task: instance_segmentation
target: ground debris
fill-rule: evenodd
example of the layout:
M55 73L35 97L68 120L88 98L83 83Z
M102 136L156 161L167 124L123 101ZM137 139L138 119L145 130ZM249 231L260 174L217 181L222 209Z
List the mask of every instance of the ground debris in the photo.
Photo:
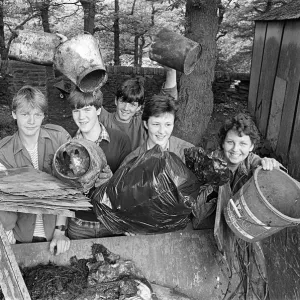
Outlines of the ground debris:
M50 262L46 265L40 264L36 266L20 268L29 293L32 300L115 300L152 300L152 289L150 284L143 276L141 272L137 269L132 261L121 259L119 255L114 254L101 244L92 244L92 258L78 260L75 256L70 259L70 265L66 266L59 266ZM0 300L4 299L3 295L0 295Z

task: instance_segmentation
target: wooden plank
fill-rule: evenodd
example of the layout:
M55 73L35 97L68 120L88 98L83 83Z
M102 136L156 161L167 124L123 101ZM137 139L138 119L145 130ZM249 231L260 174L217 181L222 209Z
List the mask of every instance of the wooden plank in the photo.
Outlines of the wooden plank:
M296 300L300 299L300 258L299 254L300 244L300 225L295 227L287 228L279 232L264 240L263 241L263 248L266 259L268 279L270 300Z
M298 94L297 105L297 110L294 125L291 141L291 143L288 160L288 168L290 175L299 181L300 181L300 166L299 164L300 154L300 106L299 101L300 103L300 94ZM300 91L300 81L298 84Z
M7 206L0 203L0 210L3 211L7 211L18 212L34 214L44 214L59 215L69 217L75 217L75 213L74 211L58 209L52 209L41 207L40 208L36 206L34 207L27 207L19 205L7 205Z
M224 261L228 267L228 271L231 272L232 268L232 251L233 247L231 243L233 238L229 238L232 234L230 229L227 224L225 220L224 213L224 209L227 205L230 198L232 194L231 189L229 183L219 187L218 199L216 213L214 232L214 236L219 250L222 253Z
M255 22L255 35L253 45L252 59L251 68L250 83L248 101L248 107L249 111L253 116L255 113L257 98L257 94L259 83L261 68L262 59L264 50L264 46L267 24L267 22Z
M270 143L274 152L276 148L278 140L279 130L280 130L282 113L284 101L286 89L286 85L287 85L286 81L277 76L275 80L275 82L272 100L269 120L266 139L270 142Z
M31 299L18 266L16 259L12 250L5 232L0 221L0 284L5 300L29 300Z
M278 138L278 142L276 150L276 154L281 157L284 164L287 164L289 148L291 140L297 101L298 101L298 90L300 78L300 41L299 37L300 27L300 20L290 21L289 19L286 23L284 31L280 56L279 58L278 73L277 75L287 81L286 94L283 108L281 125Z
M257 124L263 136L265 136L267 131L267 127L269 115L272 96L278 61L281 45L282 36L284 24L283 22L269 22L267 28L264 51L261 70L260 79L257 96L257 104L255 113Z
M216 259L217 250L213 235L213 230L194 230L189 226L184 230L164 234L127 236L83 240L75 240L71 241L70 250L66 253L56 256L52 255L49 251L49 243L21 244L13 245L13 250L16 256L18 263L27 266L31 266L41 263L53 262L59 265L64 265L70 263L69 259L75 255L78 259L91 257L91 245L97 242L106 246L111 251L122 256L123 258L132 260L149 281L166 287L173 288L189 297L197 299L222 299L227 289L228 283L228 278L224 275L226 272Z

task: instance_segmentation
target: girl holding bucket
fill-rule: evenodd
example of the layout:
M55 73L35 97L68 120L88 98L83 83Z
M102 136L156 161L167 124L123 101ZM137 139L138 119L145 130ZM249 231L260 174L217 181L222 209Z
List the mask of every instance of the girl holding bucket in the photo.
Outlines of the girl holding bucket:
M262 158L252 152L259 141L259 133L256 126L250 117L242 113L239 113L230 120L226 120L219 132L219 137L221 150L214 151L213 156L220 158L226 161L231 172L231 188L233 194L239 190L248 180L253 174L253 172L260 164L264 170L271 170L274 168L278 168L282 165L275 159L266 157Z
M265 170L273 170L273 168L278 168L282 165L275 159L266 157L262 158L252 152L259 140L259 133L257 128L251 118L243 113L239 113L230 120L226 120L219 132L220 145L221 149L213 152L213 156L220 158L226 161L231 172L230 184L231 190L233 195L252 177L255 169L260 166ZM233 292L238 298L246 295L247 299L265 299L267 288L267 281L265 259L260 242L249 243L236 236L233 232L228 230L228 242L232 247L232 251L226 254L230 257L229 260L233 262L233 267L240 278L240 282ZM220 201L227 201L230 199L221 199Z

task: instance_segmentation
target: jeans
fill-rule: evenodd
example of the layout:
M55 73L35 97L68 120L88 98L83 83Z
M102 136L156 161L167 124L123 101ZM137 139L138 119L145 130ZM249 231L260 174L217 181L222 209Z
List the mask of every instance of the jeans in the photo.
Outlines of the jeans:
M100 228L91 228L87 226L81 225L79 225L71 219L69 219L68 224L68 228L66 234L71 240L84 239L97 238L113 236L115 235L112 232L105 228L104 224L100 224Z

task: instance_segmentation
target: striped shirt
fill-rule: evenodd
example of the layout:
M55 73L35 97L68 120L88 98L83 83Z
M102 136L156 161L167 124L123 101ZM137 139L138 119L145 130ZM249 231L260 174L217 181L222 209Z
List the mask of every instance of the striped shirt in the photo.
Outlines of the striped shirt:
M46 237L44 229L43 220L42 214L38 214L36 217L35 229L34 230L33 236L40 237ZM35 169L39 169L38 162L38 146L37 143L33 149L30 149L32 150L26 148L30 156L32 162Z

